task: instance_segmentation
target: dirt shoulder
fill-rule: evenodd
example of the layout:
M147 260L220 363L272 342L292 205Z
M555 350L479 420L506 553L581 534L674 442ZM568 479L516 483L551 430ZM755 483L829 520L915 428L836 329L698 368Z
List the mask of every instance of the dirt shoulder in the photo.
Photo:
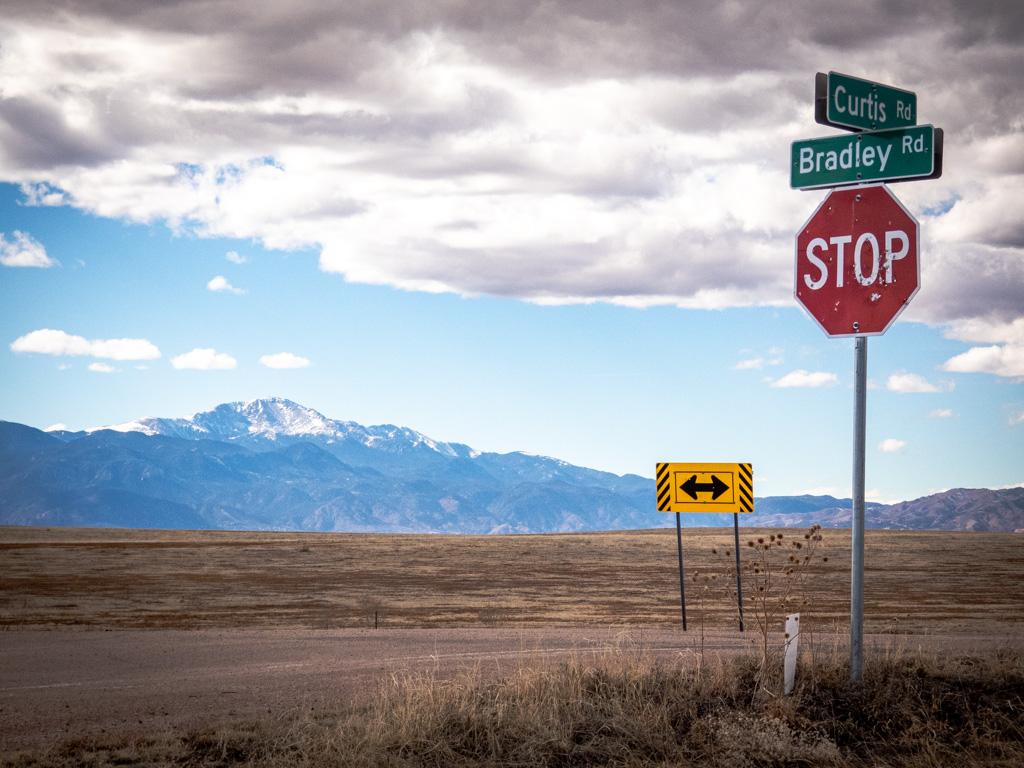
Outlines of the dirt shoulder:
M72 737L106 733L147 735L163 731L180 731L204 725L286 714L300 708L334 711L359 702L390 674L410 672L432 673L444 678L472 668L497 676L524 665L534 666L592 655L642 652L669 657L700 655L701 633L661 627L566 627L553 629L482 629L308 630L10 631L2 634L4 652L0 661L0 750L44 747ZM938 651L987 652L1019 642L1007 637L984 638L965 635L897 636L869 636L869 644L897 650L924 648ZM703 634L704 654L731 654L750 647L754 635L718 631ZM813 640L822 653L841 652L842 638L828 635Z

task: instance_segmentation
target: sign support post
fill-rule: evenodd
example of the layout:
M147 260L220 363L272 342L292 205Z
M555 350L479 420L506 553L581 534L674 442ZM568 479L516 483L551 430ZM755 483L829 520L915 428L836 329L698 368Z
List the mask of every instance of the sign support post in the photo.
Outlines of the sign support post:
M680 594L681 616L682 630L687 631L687 623L685 597L685 589L684 568L682 544L681 531L681 517L680 512L676 511L677 543L679 571Z
M855 337L855 390L852 488L850 674L852 683L861 683L863 674L863 614L864 610L865 476L867 335L882 335L917 292L919 284L919 228L916 220L884 185L864 183L939 178L942 172L943 130L917 123L917 96L913 92L835 72L817 73L815 80L815 120L854 133L795 142L790 146L791 187L805 189L855 185L829 194L797 235L795 296L829 337ZM864 253L871 258L871 272L865 274ZM852 245L852 259L844 257L845 245Z
M735 551L736 573L736 584L739 619L739 631L744 633L744 622L742 596L742 590L740 564L740 545L738 529L738 513L734 513L734 539Z
M659 512L675 512L676 520L680 594L681 623L684 632L687 628L684 567L681 530L681 513L733 513L736 554L737 584L737 598L739 602L740 632L744 630L741 586L738 525L738 513L752 513L754 509L753 469L751 463L659 462L656 466L656 490L657 508Z
M867 337L858 335L855 344L855 389L852 502L853 509L851 553L851 620L850 657L851 681L858 682L862 681L863 635L863 597L865 521L864 514L866 422L866 405Z

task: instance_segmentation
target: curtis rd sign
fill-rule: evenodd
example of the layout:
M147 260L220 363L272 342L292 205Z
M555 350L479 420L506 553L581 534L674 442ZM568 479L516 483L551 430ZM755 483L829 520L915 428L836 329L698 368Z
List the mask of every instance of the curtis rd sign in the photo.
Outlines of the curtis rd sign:
M832 191L797 234L796 245L795 297L829 336L862 336L883 334L919 288L918 223L883 184Z
M832 71L828 73L817 73L815 83L815 118L817 123L853 130L879 130L915 126L917 118L917 98L915 93L902 89Z

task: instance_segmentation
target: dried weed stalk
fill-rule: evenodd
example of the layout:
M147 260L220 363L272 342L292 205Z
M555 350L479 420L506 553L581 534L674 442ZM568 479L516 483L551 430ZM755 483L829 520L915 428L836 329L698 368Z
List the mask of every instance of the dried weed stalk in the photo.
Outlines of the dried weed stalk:
M747 540L742 559L743 589L746 621L753 621L759 633L762 671L766 670L771 659L770 633L779 631L787 614L804 609L811 605L811 596L808 590L808 575L812 566L818 562L827 563L829 558L822 551L824 544L821 525L814 524L801 535L779 532L758 536ZM731 548L720 549L716 547L711 552L727 560L730 578L727 582L731 596L735 603L735 575L734 554Z

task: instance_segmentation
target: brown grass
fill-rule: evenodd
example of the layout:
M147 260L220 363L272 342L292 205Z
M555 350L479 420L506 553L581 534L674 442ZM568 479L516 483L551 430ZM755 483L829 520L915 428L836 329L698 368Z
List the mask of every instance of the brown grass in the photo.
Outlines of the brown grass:
M1020 766L1024 762L1024 656L1006 653L985 658L896 655L868 657L863 686L850 685L846 665L837 657L806 659L794 696L782 698L754 683L760 660L751 657L660 660L627 651L593 660L578 659L547 670L524 668L497 682L473 672L454 680L439 680L426 673L385 680L373 702L363 709L328 713L301 712L261 722L134 740L112 737L67 742L50 750L11 757L6 765L33 767L139 765L214 766L567 766L902 766Z
M99 628L366 627L377 610L382 627L549 626L553 624L668 625L678 622L678 591L674 531L663 530L593 534L518 536L457 536L147 531L0 527L0 627L90 626ZM1014 634L1024 625L1024 548L1019 534L868 531L866 549L866 632ZM729 561L710 551L731 546L731 533L724 529L685 529L684 542L687 572L717 576L721 590L688 595L692 625L726 628L735 626L735 609L725 590ZM823 543L830 562L814 562L806 575L814 615L822 627L846 622L849 608L849 532L825 530ZM746 529L744 540L767 532Z

